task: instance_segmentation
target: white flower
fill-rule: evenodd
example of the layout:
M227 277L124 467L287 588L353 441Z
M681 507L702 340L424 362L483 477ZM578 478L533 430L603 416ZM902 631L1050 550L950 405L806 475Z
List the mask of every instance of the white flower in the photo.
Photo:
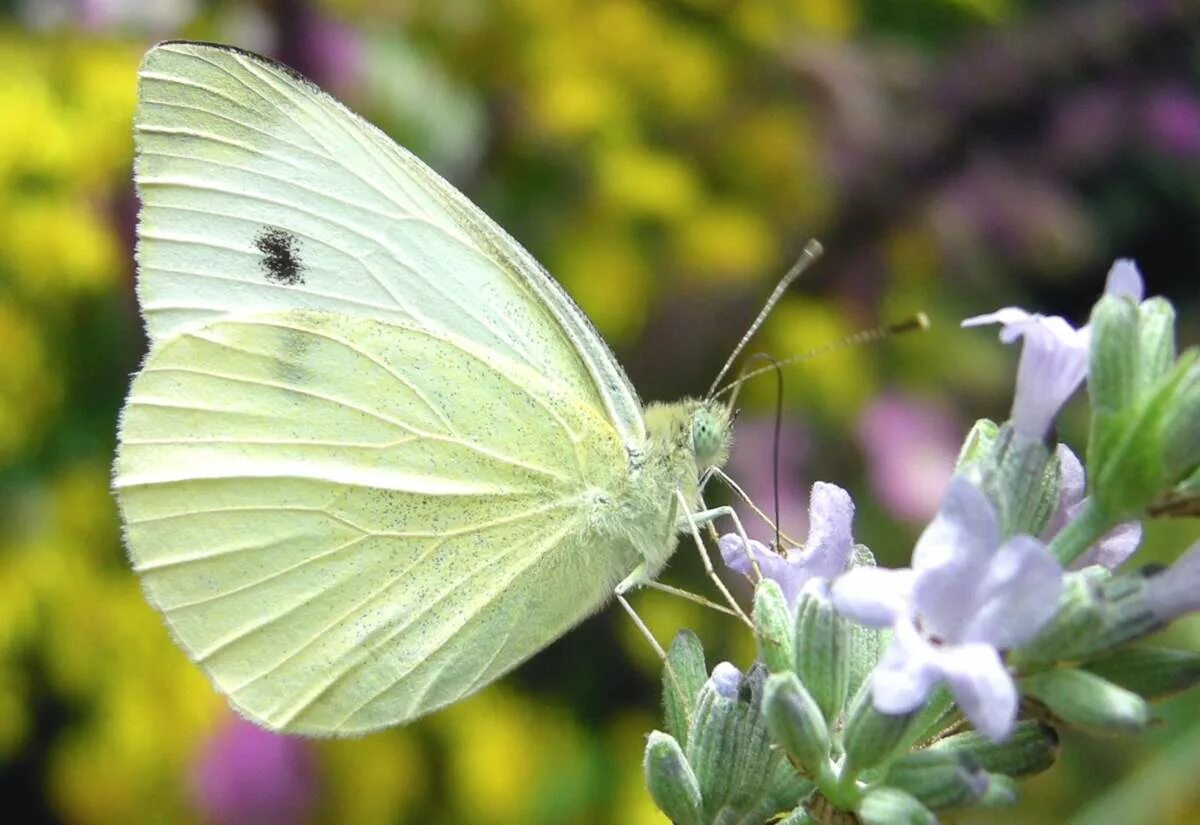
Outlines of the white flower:
M1039 541L1031 536L1015 536L1001 544L996 511L981 491L958 476L951 483L937 515L916 543L911 569L855 568L834 581L831 594L838 610L865 625L893 628L893 641L873 673L871 687L876 708L885 713L906 713L921 707L937 682L946 681L963 713L983 733L996 741L1008 735L1016 716L1018 691L1000 653L1031 638L1055 612L1062 587L1062 569Z
M1040 315L1015 307L1006 307L991 313L966 319L961 324L965 327L994 323L1001 324L1000 340L1006 344L1022 338L1024 342L1018 367L1011 420L1017 432L1034 439L1044 439L1061 408L1082 383L1087 374L1090 331L1087 326L1077 329L1061 317ZM1141 276L1131 260L1118 260L1109 271L1105 293L1128 296L1136 302L1141 300L1144 290Z
M792 548L786 556L773 552L758 541L750 540L749 546L736 534L724 534L717 542L724 562L731 569L749 577L755 577L755 563L763 577L774 579L779 585L789 605L794 606L796 599L811 581L832 579L844 571L848 565L853 548L851 529L855 506L846 491L831 483L817 482L812 487L809 505L809 533L803 548Z

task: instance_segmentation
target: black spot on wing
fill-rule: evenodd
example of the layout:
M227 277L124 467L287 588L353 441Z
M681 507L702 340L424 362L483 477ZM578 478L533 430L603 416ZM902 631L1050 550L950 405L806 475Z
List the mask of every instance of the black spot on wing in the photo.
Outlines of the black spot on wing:
M292 286L305 283L303 266L299 253L299 242L295 236L277 227L266 226L261 229L255 238L254 245L263 255L260 265L268 282Z

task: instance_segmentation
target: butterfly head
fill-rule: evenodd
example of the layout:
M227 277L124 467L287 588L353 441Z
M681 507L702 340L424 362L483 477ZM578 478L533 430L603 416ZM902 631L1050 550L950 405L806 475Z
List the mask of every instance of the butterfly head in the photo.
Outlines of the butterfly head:
M691 417L691 445L698 466L702 468L723 465L727 459L730 447L732 418L729 408L725 404L712 399L696 402Z

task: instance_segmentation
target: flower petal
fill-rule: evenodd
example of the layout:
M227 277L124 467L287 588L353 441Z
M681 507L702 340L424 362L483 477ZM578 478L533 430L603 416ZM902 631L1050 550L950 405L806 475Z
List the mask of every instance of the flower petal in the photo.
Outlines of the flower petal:
M881 713L892 714L908 713L920 707L927 699L934 686L942 677L937 664L936 651L917 631L908 619L902 619L897 623L895 635L872 673L871 680L872 697L875 708Z
M890 569L874 567L855 567L834 580L831 590L832 601L837 610L857 622L875 628L889 627L905 613L910 595L914 576L910 569Z
M993 741L1003 740L1011 732L1018 706L1018 692L1012 678L995 648L982 644L964 644L938 650L938 668L949 684L957 705L978 730Z
M1135 262L1129 259L1117 259L1109 270L1106 282L1105 293L1119 296L1123 295L1132 298L1135 302L1140 303L1144 296L1144 282Z
M717 694L727 699L736 699L742 683L742 673L736 666L727 661L722 661L715 666L711 672L710 681Z
M984 643L999 649L1008 649L1031 639L1056 612L1062 589L1062 568L1039 541L1030 536L1015 536L998 548L976 590L976 601L974 614L956 641Z
M920 616L926 632L944 641L956 641L978 607L974 590L986 574L994 549L998 543L999 530L994 509L982 491L962 477L955 477L951 482L937 515L919 538L913 553L913 565L916 575L913 586L912 608Z
M1104 535L1070 565L1070 569L1077 570L1094 565L1098 565L1113 571L1121 566L1137 549L1143 536L1142 525L1135 520L1119 524Z
M1020 334L1019 328L1022 323L1035 322L1039 316L1017 307L1005 307L991 313L970 317L961 322L961 327L970 327L996 323L1003 325L1000 335L1001 339L1004 343L1009 343Z
M808 575L831 579L843 572L849 563L853 547L851 526L854 514L854 504L847 492L836 485L817 481L811 488L809 511L809 531L803 552L788 554L790 563L804 568Z
M776 579L786 578L790 573L790 568L783 557L773 552L762 543L751 539L748 546L739 535L731 533L719 537L718 547L725 565L734 571L756 580L755 562L763 576Z
M1082 500L1086 485L1085 471L1079 459L1073 451L1064 444L1058 443L1055 454L1058 463L1060 479L1058 503L1042 534L1043 540L1048 541L1059 532L1069 519L1070 515Z
M1021 330L1024 340L1018 370L1011 417L1014 428L1020 433L1035 438L1044 438L1060 408L1082 383L1087 371L1090 334L1087 329L1077 330L1060 317L1039 317L1036 322L1023 325Z

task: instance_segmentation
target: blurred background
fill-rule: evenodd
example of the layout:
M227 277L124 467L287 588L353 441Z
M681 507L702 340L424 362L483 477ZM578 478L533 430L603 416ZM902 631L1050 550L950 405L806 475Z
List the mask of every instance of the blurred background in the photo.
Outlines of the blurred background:
M809 237L820 237L829 253L777 309L756 347L785 358L867 326L926 310L932 331L823 355L785 372L779 486L784 529L803 537L807 487L818 478L845 486L857 501L856 535L887 563L900 565L935 507L963 435L977 416L1006 417L1017 356L988 330L959 330L960 319L1011 303L1083 322L1114 256L1135 257L1153 292L1176 301L1183 342L1200 341L1200 4L1189 0L658 0L207 2L203 0L0 0L0 797L6 814L27 822L368 823L658 823L641 781L643 737L659 722L656 658L619 610L607 610L478 697L405 728L350 741L310 742L269 735L237 720L172 642L126 566L108 485L118 407L145 345L133 295L132 119L139 57L156 40L181 37L229 42L289 62L415 151L488 211L556 274L601 329L647 400L703 393L766 294ZM1131 742L1068 737L1060 764L1025 787L1019 809L960 822L1190 823L1200 821L1200 701L1186 696L1160 706L1164 723ZM774 377L747 389L731 471L763 506L772 501ZM664 643L682 626L699 631L711 656L749 665L753 642L726 617L653 592L633 600ZM1152 526L1140 561L1167 561L1200 531L1184 520ZM707 593L697 558L683 548L666 580ZM1061 420L1063 438L1081 449L1087 424L1077 402ZM1170 642L1200 648L1200 624L1174 628Z

